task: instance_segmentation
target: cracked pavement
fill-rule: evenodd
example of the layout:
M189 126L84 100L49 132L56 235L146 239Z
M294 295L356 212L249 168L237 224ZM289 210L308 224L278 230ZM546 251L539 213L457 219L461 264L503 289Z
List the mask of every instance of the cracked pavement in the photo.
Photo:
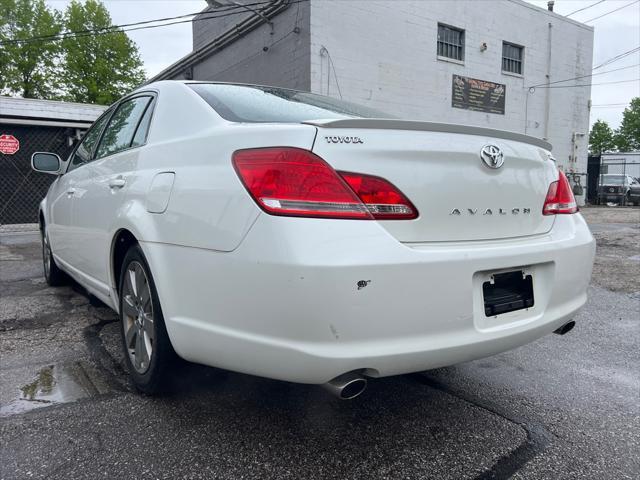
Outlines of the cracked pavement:
M49 289L42 278L39 236L27 234L0 235L0 480L32 478L65 479L130 478L153 479L266 478L415 479L567 478L631 479L640 477L640 293L638 283L640 268L640 209L585 209L584 213L600 243L588 305L576 316L577 328L565 336L551 335L529 345L493 357L417 374L374 380L362 396L351 402L339 402L317 386L290 384L188 364L181 365L172 394L157 399L134 393L124 372L115 313L88 298L78 285Z

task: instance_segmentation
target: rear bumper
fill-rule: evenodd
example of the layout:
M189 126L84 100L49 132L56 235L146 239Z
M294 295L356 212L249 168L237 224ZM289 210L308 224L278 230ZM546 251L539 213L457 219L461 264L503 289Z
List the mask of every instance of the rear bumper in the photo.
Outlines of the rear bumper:
M523 345L555 330L571 318L585 302L595 250L594 241L581 215L558 215L551 231L546 235L511 240L403 245L375 222L294 219L261 215L241 245L235 251L226 253L155 243L143 243L142 247L150 263L160 297L169 335L176 351L187 360L241 372L302 383L323 383L347 371L362 369L371 376L385 376L419 371L483 357ZM534 276L534 307L489 318L484 315L481 285L493 271L523 268Z

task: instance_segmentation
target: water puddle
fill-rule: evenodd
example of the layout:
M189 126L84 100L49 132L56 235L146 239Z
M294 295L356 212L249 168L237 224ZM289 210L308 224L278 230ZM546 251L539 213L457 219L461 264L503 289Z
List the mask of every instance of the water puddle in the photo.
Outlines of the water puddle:
M56 404L66 403L108 392L108 386L100 380L93 368L82 362L69 363L50 365L41 368L31 380L19 388L17 398L8 404L0 407L0 417L5 417L23 413L34 409Z

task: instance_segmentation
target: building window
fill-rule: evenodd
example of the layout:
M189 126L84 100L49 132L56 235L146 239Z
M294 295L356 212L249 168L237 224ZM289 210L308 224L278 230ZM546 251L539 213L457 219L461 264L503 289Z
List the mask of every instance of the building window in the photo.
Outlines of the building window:
M460 61L464 61L464 30L459 29L441 24L438 24L437 55L440 57L444 57Z
M524 47L512 44L507 42L503 42L502 59L502 71L522 75L523 53Z

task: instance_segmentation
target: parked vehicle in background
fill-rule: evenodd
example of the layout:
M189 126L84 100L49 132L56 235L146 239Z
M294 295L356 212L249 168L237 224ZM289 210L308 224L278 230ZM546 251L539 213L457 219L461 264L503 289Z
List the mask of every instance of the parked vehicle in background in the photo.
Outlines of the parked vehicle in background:
M638 180L629 175L621 174L602 174L599 179L597 200L598 204L610 202L616 203L620 205L626 205L631 204L636 205L640 205L640 184Z
M640 206L640 179L632 177L630 179L630 187L628 195L628 199L627 204L632 204L636 206Z
M190 361L256 375L295 382L323 384L342 399L358 396L369 378L414 372L487 356L523 345L551 332L565 333L573 327L572 317L585 304L595 250L594 240L578 209L567 177L558 169L546 142L520 134L475 127L400 120L341 100L298 91L262 86L167 81L149 84L116 103L96 121L66 163L53 154L39 153L32 157L33 169L58 175L41 205L40 216L45 274L50 285L61 283L64 271L120 314L124 351L131 377L141 391L152 393L162 389L175 354Z

